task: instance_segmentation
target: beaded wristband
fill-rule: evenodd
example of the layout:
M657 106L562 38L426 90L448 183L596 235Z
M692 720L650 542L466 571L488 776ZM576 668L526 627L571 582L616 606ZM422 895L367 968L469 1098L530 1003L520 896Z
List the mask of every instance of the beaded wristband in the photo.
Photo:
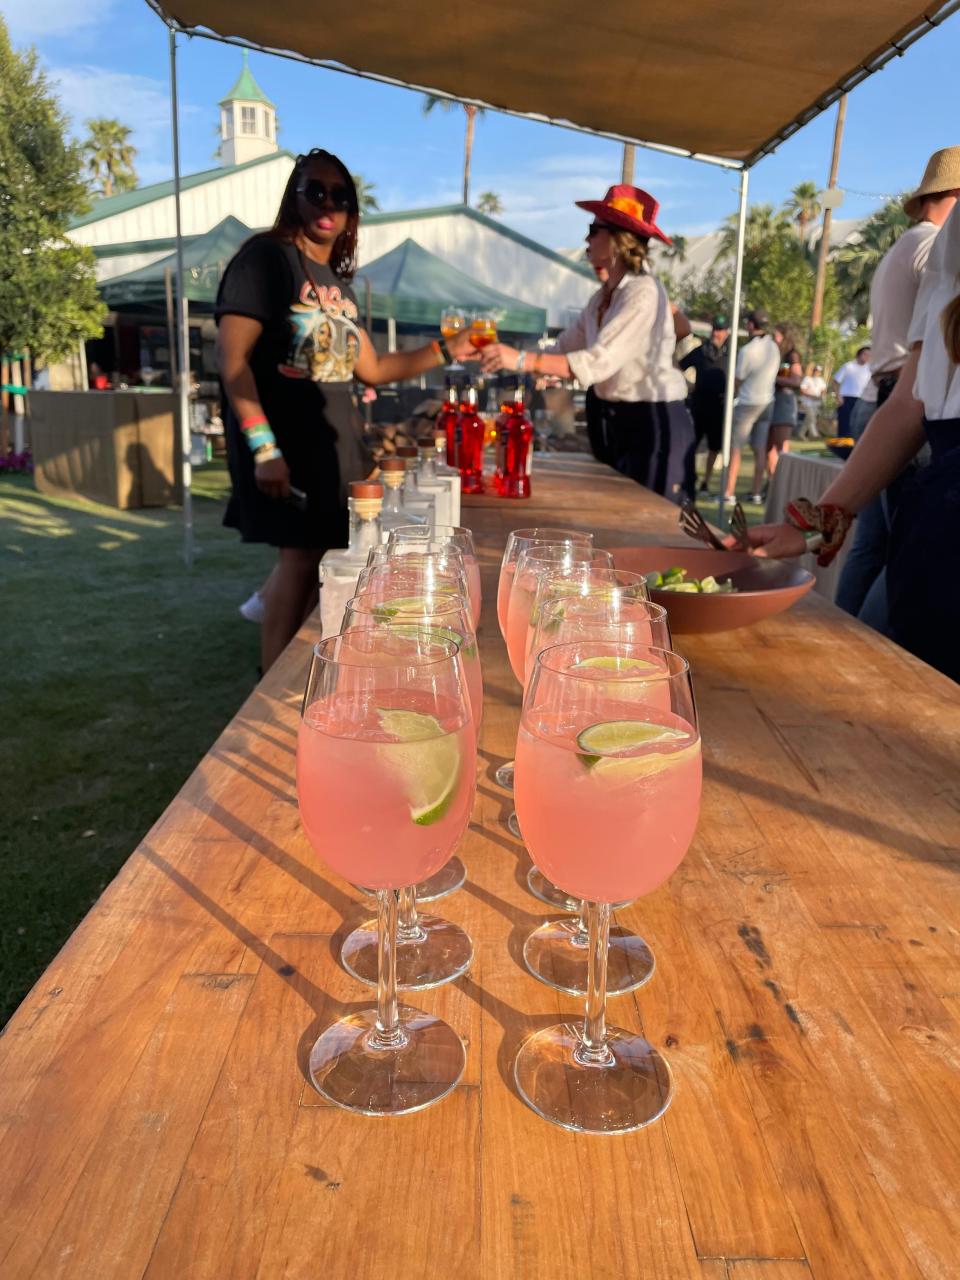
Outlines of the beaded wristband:
M822 567L828 566L838 553L853 522L854 516L835 504L814 504L802 497L789 502L784 512L787 522L800 531L808 541L807 550L817 553L817 563Z

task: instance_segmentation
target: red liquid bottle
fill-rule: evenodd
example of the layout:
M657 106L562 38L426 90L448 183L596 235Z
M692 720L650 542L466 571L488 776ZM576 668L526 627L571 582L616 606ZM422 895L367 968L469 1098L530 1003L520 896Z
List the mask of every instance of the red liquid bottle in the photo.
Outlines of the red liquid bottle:
M495 421L496 440L495 445L495 463L493 475L493 486L498 495L503 493L505 453L505 445L507 434L507 429L513 407L512 403L504 401L501 405L501 410Z
M517 386L514 401L509 407L509 413L505 415L503 454L503 476L500 487L500 495L507 498L529 498L531 491L530 473L532 468L533 448L533 428L524 411L523 386Z
M484 493L482 471L485 425L477 410L478 398L476 389L471 387L466 390L456 425L456 441L457 447L456 464L460 472L462 493Z
M446 460L448 466L456 466L456 426L460 411L456 386L451 384L447 389L443 406L438 415L436 423L436 431L444 433L446 445Z

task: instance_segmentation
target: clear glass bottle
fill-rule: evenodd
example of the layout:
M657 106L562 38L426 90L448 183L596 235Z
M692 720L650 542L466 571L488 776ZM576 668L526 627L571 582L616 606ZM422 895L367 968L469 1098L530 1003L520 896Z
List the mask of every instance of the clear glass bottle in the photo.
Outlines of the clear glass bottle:
M381 518L382 535L384 542L393 528L413 524L427 524L423 515L408 508L404 501L404 490L406 470L406 462L398 457L388 457L381 460L380 468L384 489L384 497Z
M456 467L447 464L446 432L437 431L434 440L435 451L434 468L436 475L448 486L450 493L450 506L451 518L448 523L454 526L459 526L460 522L461 504L460 500L461 490L461 483L460 474Z
M360 481L350 483L348 500L349 522L348 547L329 549L322 557L319 568L321 621L322 634L327 636L340 632L346 602L354 595L358 573L366 564L370 549L383 541L381 518L384 490L379 482Z
M419 451L416 445L402 446L397 446L397 456L403 458L406 468L404 490L404 503L409 509L422 515L429 524L437 524L436 507L436 495L420 488L418 479Z
M418 446L419 455L418 460L417 481L420 491L434 496L437 523L446 525L453 524L449 484L436 473L435 458L435 447L432 438L420 442Z

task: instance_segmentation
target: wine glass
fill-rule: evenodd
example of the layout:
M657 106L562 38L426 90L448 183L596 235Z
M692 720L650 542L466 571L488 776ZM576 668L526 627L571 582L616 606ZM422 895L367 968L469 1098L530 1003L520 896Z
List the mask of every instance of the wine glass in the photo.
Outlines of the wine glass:
M386 545L371 549L368 567L360 572L355 592L355 598L369 597L378 600L387 594L392 598L384 609L414 611L442 596L460 601L468 608L468 596L466 576L460 552L452 548L437 552L388 555ZM461 859L455 855L428 881L417 883L417 899L422 902L433 902L459 889L466 880L466 869ZM356 885L362 892L370 892L361 885Z
M512 531L507 538L498 581L497 602L498 623L505 645L507 638L507 609L517 561L523 551L537 545L592 546L594 534L549 527L529 527ZM508 761L496 769L494 776L498 785L511 792L513 788L513 761Z
M495 312L488 310L479 310L472 316L469 338L475 349L479 350L498 341Z
M315 644L302 707L297 750L297 788L301 819L313 849L331 870L349 879L360 877L377 890L379 960L376 1007L342 1017L323 1031L310 1052L309 1075L320 1094L341 1108L373 1115L395 1115L417 1110L439 1100L457 1084L466 1062L463 1041L449 1025L429 1013L398 1003L396 975L396 931L400 889L438 871L466 830L475 796L476 750L465 678L457 644L425 628L400 635L388 628L359 628Z
M532 617L533 600L539 578L544 575L558 572L564 567L579 564L613 568L613 559L610 552L582 544L533 545L521 553L516 563L507 606L506 635L508 655L513 672L519 684L524 687L524 663ZM517 838L522 838L515 810L508 818L507 826Z
M452 547L460 551L466 572L468 592L474 630L479 623L482 599L479 563L471 530L462 527L436 524L431 527L416 525L399 526L390 532L386 543L388 555L395 549L404 552L421 550L432 551Z
M537 615L528 668L528 681L538 654L549 646L579 641L627 642L668 650L673 646L665 608L627 593L632 588L617 586L573 597L561 596L543 601ZM528 877L528 885L537 897L548 897L564 910L574 910L575 915L546 921L528 936L523 947L524 962L531 974L548 985L572 994L587 994L588 932L582 904L551 884L535 866ZM638 988L651 978L655 965L653 954L645 941L626 927L613 923L610 927L606 985L607 995L623 993ZM615 667L629 665L614 659ZM534 872L540 881L534 884Z
M423 630L458 643L469 698L476 740L482 703L482 685L476 639L472 631L468 610L459 596L424 597L415 607L399 610L390 595L370 595L347 602L342 629L345 634L357 628L387 628L404 637ZM469 968L473 953L471 939L461 927L437 916L417 913L417 886L406 886L401 892L397 941L397 986L402 989L425 989L453 980ZM377 980L378 929L376 919L363 923L348 934L341 949L341 963L353 976L373 985Z
M687 852L697 823L701 785L700 741L688 663L674 652L640 644L582 640L542 650L525 694L516 757L516 801L528 848L550 877L570 894L585 899L589 935L586 1015L582 1026L567 1022L537 1032L525 1041L515 1061L515 1079L522 1098L541 1116L565 1128L579 1132L622 1133L645 1126L663 1113L671 1098L670 1070L664 1058L644 1037L625 1029L605 1026L606 970L611 903L652 892L670 876Z
M466 316L464 311L455 305L449 304L443 308L440 321L440 331L445 340L454 337L466 327Z

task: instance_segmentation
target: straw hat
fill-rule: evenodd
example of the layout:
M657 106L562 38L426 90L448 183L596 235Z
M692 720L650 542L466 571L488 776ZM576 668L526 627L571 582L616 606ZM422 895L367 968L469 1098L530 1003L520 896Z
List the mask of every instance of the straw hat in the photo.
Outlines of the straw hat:
M904 200L903 207L908 216L915 221L919 219L924 198L939 193L960 189L960 146L953 146L934 152L929 161L918 189Z

